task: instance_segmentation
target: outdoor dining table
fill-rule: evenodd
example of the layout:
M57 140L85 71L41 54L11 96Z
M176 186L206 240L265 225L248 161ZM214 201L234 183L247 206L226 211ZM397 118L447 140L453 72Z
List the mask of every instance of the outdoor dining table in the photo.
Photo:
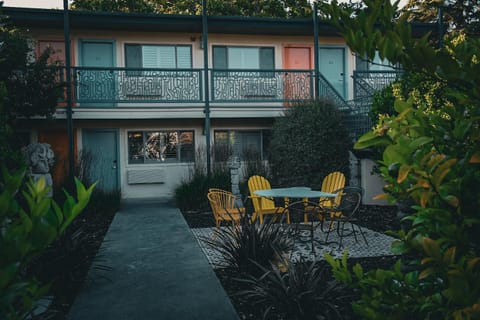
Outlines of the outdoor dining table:
M288 188L275 188L263 190L257 190L253 192L256 196L272 198L284 198L285 204L285 210L289 210L290 203L290 199L299 199L301 200L294 203L295 204L301 201L304 205L304 208L314 203L308 199L329 198L334 198L338 195L335 193L330 193L319 191L315 191L308 187L290 187ZM315 254L314 245L314 237L313 233L314 229L313 219L308 219L312 221L309 226L310 233L311 247L312 252ZM315 210L304 211L305 213L310 214L318 213L320 211L313 209ZM318 210L319 208L317 205L316 207ZM327 244L326 242L321 244Z
M304 201L308 201L308 199L323 198L334 198L338 194L312 190L310 187L304 187L298 186L300 187L276 188L269 189L263 190L257 190L253 192L257 196L271 198L283 198L285 203L285 208L288 208L291 199L303 199Z
M308 187L289 187L287 188L275 188L263 190L258 190L254 191L254 194L262 197L277 198L292 199L290 198L304 199L319 198L324 197L329 198L333 198L338 195L334 193L330 193L319 191L315 191Z

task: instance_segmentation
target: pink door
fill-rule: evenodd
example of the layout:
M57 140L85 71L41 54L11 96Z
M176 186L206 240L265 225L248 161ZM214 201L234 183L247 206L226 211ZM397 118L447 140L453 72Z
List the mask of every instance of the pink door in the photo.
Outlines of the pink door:
M308 100L312 97L310 91L312 87L311 82L310 72L312 64L311 52L312 48L307 46L303 47L284 47L284 68L292 70L292 72L286 72L284 78L284 98L286 101L291 100ZM289 105L288 101L285 105Z

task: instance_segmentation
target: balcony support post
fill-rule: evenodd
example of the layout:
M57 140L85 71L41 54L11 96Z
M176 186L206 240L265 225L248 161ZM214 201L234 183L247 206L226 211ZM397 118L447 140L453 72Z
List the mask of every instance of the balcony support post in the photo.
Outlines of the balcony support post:
M64 32L65 54L65 68L66 72L65 76L66 84L66 117L67 127L68 149L68 179L73 180L75 169L75 164L73 128L72 107L72 88L71 65L70 31L68 0L64 0L63 3Z
M206 156L207 176L210 177L211 173L211 152L210 121L210 107L209 84L208 51L208 32L207 9L207 0L202 0L202 39L203 43L204 73L204 83L205 117L205 123L204 127L206 140Z
M318 5L317 1L314 2L313 13L314 36L314 99L317 100L319 99L319 42L318 37L319 37L318 14Z

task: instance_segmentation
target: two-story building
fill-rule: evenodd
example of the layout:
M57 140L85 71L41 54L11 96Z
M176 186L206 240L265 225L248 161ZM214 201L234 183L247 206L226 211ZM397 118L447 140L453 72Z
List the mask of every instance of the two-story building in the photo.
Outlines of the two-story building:
M16 26L26 29L35 42L36 50L40 52L50 45L55 51L52 59L65 61L65 38L70 39L72 85L71 120L64 101L58 105L55 121L31 120L25 126L32 141L47 142L52 145L57 157L55 179L59 180L67 165L69 139L66 128L66 119L72 122L74 152L94 162L90 172L93 178L100 179L100 187L107 190L121 190L122 198L171 196L176 186L186 178L199 150L227 143L239 154L246 148L253 149L263 156L269 141L271 124L293 103L321 96L331 97L351 118L352 130L369 130L368 113L353 102L357 97L364 101L381 82L396 76L396 72L378 70L354 56L333 27L321 21L314 25L314 19L292 19L135 14L69 11L67 26L64 22L64 10L18 8L4 8L4 12ZM418 24L413 30L422 34L432 26Z

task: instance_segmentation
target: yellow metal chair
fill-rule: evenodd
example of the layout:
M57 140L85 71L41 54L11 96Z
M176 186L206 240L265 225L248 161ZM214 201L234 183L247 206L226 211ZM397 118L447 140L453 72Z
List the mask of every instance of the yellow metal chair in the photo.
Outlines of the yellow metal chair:
M323 179L322 183L321 192L334 193L338 190L344 188L345 186L346 179L344 174L338 171L336 171L329 174ZM339 205L341 200L341 193L338 193L337 197L335 197L333 201L332 198L319 199L323 202L323 206L325 206L325 201L331 201L333 202L332 205Z
M266 190L271 189L270 182L265 178L261 176L256 175L252 176L248 179L248 186L250 194L249 198L252 199L254 210L252 221L254 221L258 217L261 225L263 222L264 215L282 214L286 213L286 219L287 223L290 223L290 218L288 212L284 207L277 207L273 199L265 197L261 197L254 194L255 191L260 190Z
M328 193L337 193L337 191L345 187L346 180L345 176L342 172L337 171L329 173L322 181L322 186L320 191ZM327 198L323 197L319 199L319 203L321 207L325 208L338 206L340 204L342 195L339 192L335 198ZM304 217L304 222L308 223L308 216L313 216L305 214ZM330 212L330 215L337 215L342 213ZM318 217L321 219L324 217Z
M239 223L241 218L245 213L245 208L239 208L235 207L236 198L231 192L220 189L209 189L209 193L207 195L214 217L216 226L216 230L213 235L213 239L215 240L217 235L218 230L222 221L231 221L233 226Z

